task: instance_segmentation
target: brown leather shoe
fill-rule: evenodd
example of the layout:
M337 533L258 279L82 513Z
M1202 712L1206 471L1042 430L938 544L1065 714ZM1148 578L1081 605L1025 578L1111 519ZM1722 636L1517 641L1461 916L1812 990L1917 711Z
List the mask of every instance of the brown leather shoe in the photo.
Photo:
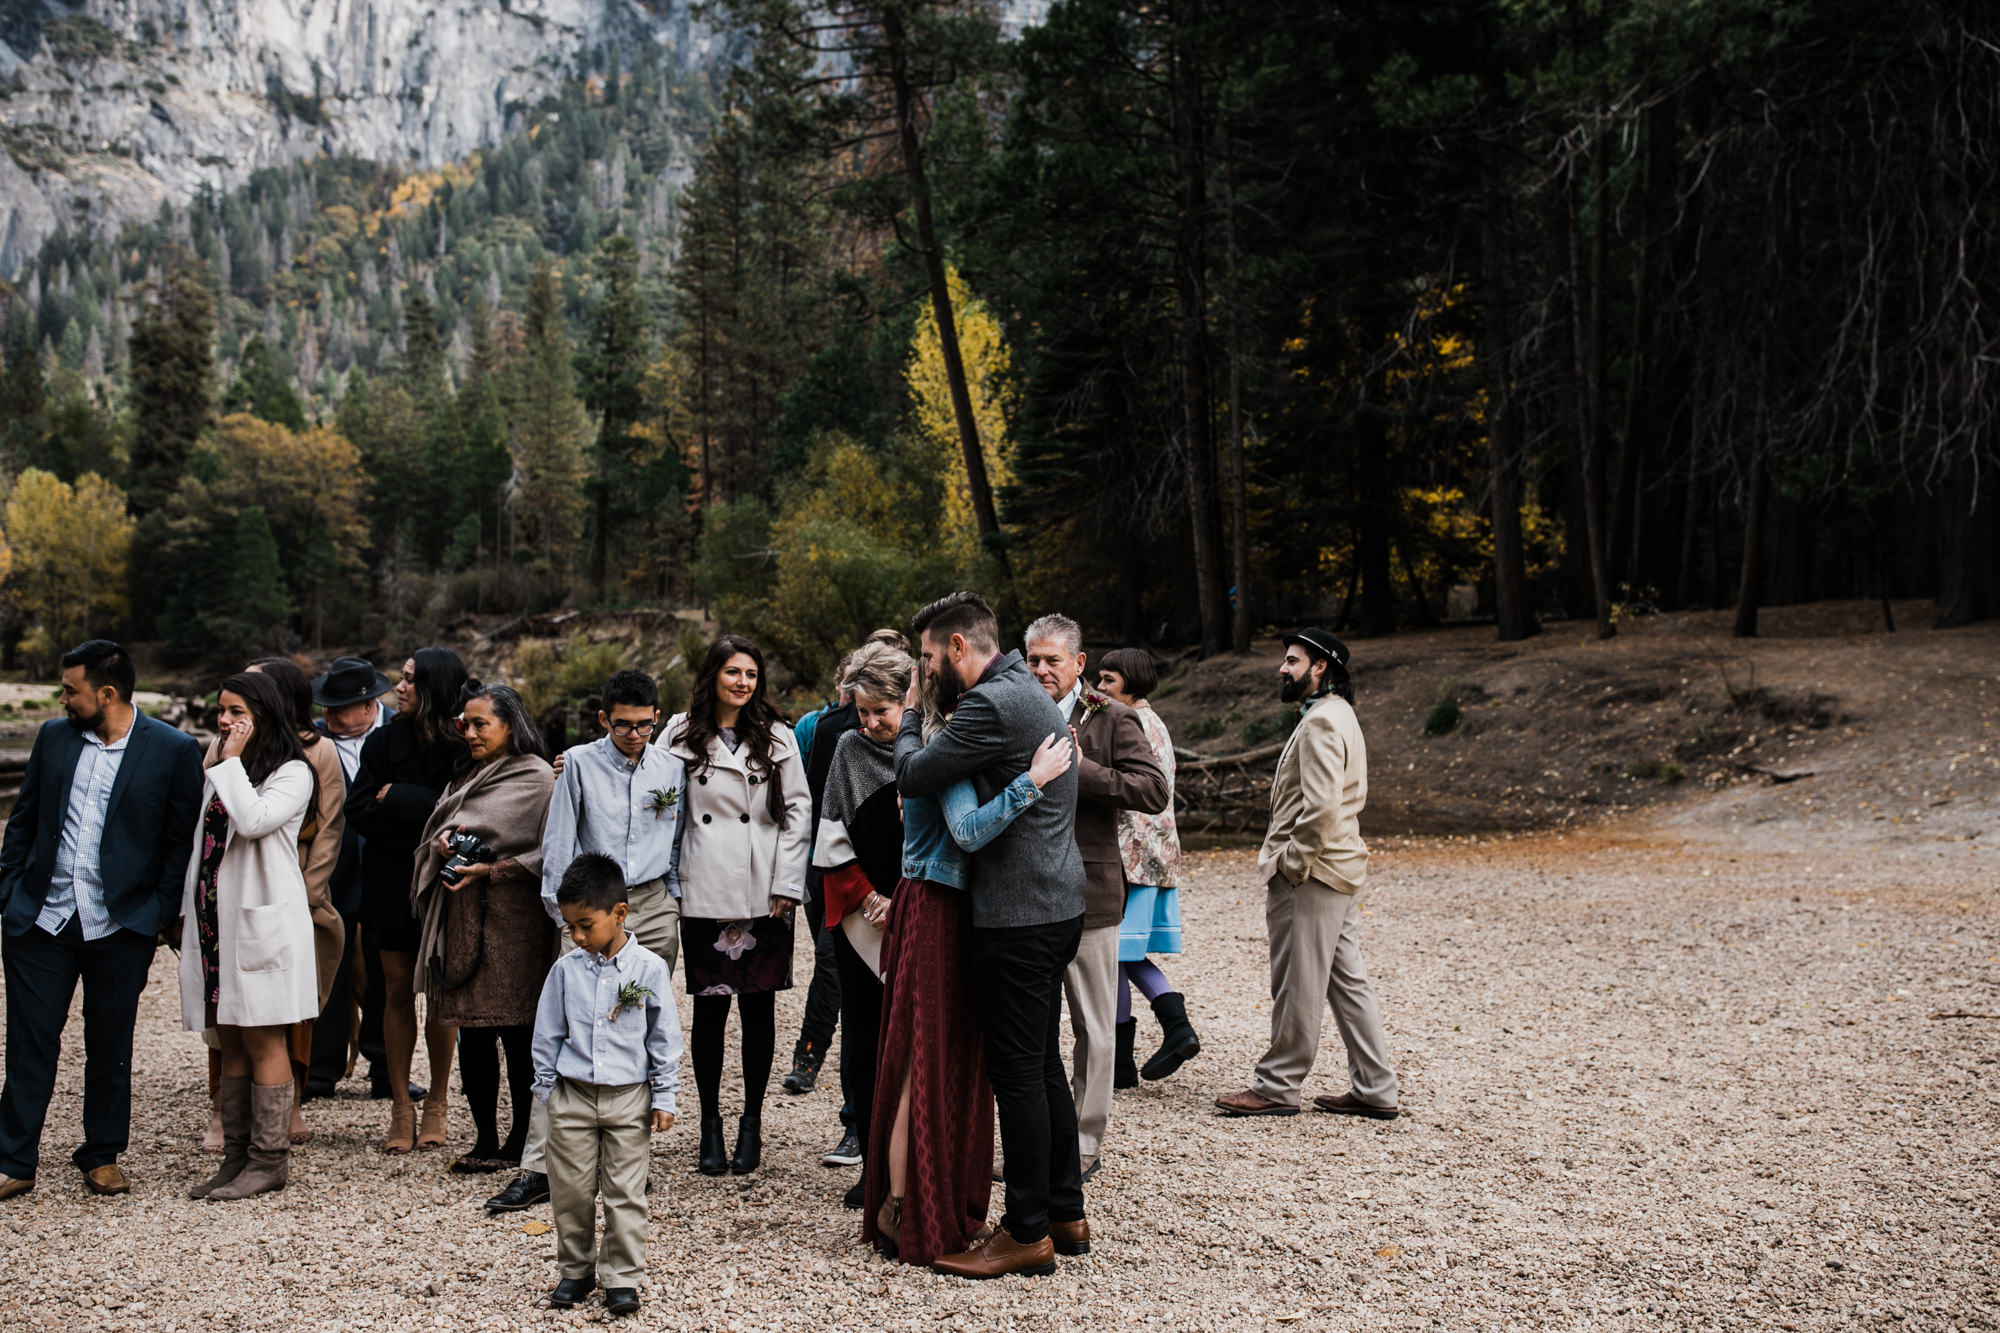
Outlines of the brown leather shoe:
M129 1193L131 1189L131 1182L115 1162L95 1168L84 1173L84 1181L91 1193L101 1196L111 1196Z
M1238 1116L1268 1115L1273 1116L1296 1116L1299 1112L1299 1108L1282 1104L1266 1098L1254 1090L1247 1090L1215 1098L1214 1104L1229 1115Z
M0 1175L0 1200L10 1199L31 1192L35 1186L35 1177L17 1178Z
M1051 1239L1055 1253L1065 1256L1079 1256L1089 1253L1091 1248L1089 1223L1086 1217L1067 1222L1051 1220L1050 1225Z
M977 1280L996 1278L1014 1273L1036 1276L1052 1274L1055 1270L1055 1252L1051 1237L1046 1237L1032 1245L1020 1245L1002 1226L989 1237L961 1253L943 1256L934 1261L932 1268L948 1275Z
M1313 1103L1318 1110L1332 1113L1387 1120L1397 1118L1400 1113L1399 1108L1378 1106L1361 1101L1350 1093L1315 1096Z

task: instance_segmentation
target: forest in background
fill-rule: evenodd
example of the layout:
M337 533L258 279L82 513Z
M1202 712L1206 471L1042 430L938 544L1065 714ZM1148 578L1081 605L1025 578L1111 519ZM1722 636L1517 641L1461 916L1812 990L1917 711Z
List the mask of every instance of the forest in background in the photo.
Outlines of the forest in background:
M1615 628L1649 609L1734 605L1738 634L1755 634L1761 605L1843 597L1933 599L1939 626L2000 614L1995 424L1994 146L2000 125L2000 15L1925 0L1602 0L1592 3L1061 0L1015 41L976 0L715 0L740 57L712 74L674 75L642 52L598 51L513 140L433 173L328 158L273 172L114 237L60 234L0 296L7 652L40 660L88 632L158 638L189 662L306 646L410 641L467 615L579 605L699 605L767 643L801 682L819 681L844 645L954 585L988 589L1011 624L1056 607L1124 641L1240 652L1260 627L1313 618L1372 635L1436 622L1463 585L1506 639L1560 616Z

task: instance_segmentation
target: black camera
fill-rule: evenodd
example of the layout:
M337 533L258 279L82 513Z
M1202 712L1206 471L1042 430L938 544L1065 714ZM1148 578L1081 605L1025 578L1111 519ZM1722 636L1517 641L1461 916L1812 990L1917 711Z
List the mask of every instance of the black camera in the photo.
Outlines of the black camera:
M493 863L497 853L474 833L458 832L448 836L447 842L453 853L440 872L443 883L454 888L458 886L467 867L475 863Z

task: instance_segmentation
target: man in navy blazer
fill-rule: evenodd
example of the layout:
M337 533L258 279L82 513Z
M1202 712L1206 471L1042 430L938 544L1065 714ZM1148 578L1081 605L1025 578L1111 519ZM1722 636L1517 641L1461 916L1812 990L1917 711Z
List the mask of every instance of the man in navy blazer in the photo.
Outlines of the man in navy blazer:
M54 1084L63 1030L78 983L82 983L85 1056L83 1143L72 1156L93 1194L123 1194L131 1187L116 1162L129 1140L132 1043L139 1001L160 935L177 920L187 862L195 844L203 783L200 748L194 739L137 711L131 703L135 674L130 658L116 643L92 639L62 657L62 703L67 716L40 729L0 849L0 952L6 988L5 1085L0 1090L0 1201L33 1189L41 1134Z

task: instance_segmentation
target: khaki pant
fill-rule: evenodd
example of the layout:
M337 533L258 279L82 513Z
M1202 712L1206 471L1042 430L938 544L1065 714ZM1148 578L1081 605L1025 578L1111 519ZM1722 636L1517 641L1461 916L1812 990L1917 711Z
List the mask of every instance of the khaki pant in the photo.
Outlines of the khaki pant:
M1330 1004L1346 1053L1354 1097L1381 1108L1397 1106L1398 1081L1390 1062L1376 1004L1358 946L1357 897L1311 879L1294 888L1280 876L1273 876L1266 890L1272 1000L1270 1048L1256 1068L1251 1088L1268 1099L1294 1108L1301 1104L1301 1087L1317 1056L1326 1006Z
M1069 1008L1073 1038L1072 1092L1077 1115L1079 1157L1086 1166L1099 1155L1108 1124L1113 1095L1119 924L1083 929L1076 956L1065 972L1064 989Z
M665 962L671 975L676 969L679 949L679 904L667 890L663 880L656 879L627 889L627 932ZM521 1170L546 1174L545 1148L549 1131L546 1107L538 1101L530 1110L529 1132L523 1150ZM561 951L567 955L577 947L566 929L561 932Z
M649 1083L607 1087L558 1079L546 1106L548 1126L546 1152L560 1275L567 1280L595 1274L599 1287L637 1287L648 1271L645 1257L651 1094ZM603 1236L597 1240L596 1198L603 1197Z

